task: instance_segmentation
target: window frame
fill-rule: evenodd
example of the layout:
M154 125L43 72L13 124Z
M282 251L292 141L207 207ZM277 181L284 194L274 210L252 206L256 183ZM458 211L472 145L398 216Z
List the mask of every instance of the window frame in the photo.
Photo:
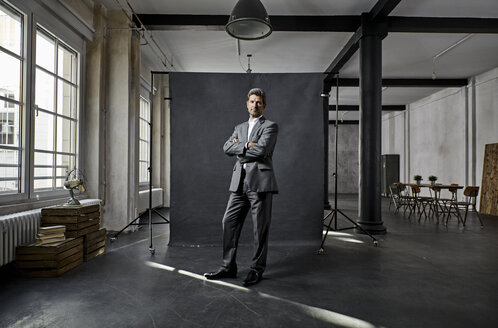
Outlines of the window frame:
M32 121L33 140L31 152L32 158L30 170L32 174L30 193L30 198L45 198L51 195L66 195L68 191L63 188L58 188L55 184L57 179L65 178L65 176L57 176L57 155L62 155L73 156L73 153L65 153L57 150L58 131L57 122L59 118L66 119L75 122L77 131L75 137L76 150L75 153L77 168L81 169L79 161L79 130L78 125L80 116L79 98L81 98L79 90L80 90L79 82L81 74L79 69L80 53L72 49L59 38L40 24L35 24L33 32L33 39L37 38L38 32L54 41L54 73L41 66L37 65L36 60L36 54L33 58L33 83L36 83L36 72L41 71L49 75L54 78L54 102L52 111L46 108L42 108L33 102L33 110ZM53 129L53 150L47 150L35 149L35 117L41 112L52 116L54 122ZM34 159L35 153L44 153L53 155L52 164L49 168L53 168L52 180L52 188L35 190L34 185L38 177L35 174L35 166ZM75 119L59 113L58 106L58 90L60 81L67 83L76 88L76 107L77 114ZM77 75L74 82L68 80L60 76L58 70L58 55L59 47L63 47L67 50L74 51L77 55L76 65ZM36 86L32 88L33 97L36 98ZM69 168L69 172L73 168Z
M18 177L18 192L14 193L0 194L0 203L5 203L27 199L26 188L26 171L25 167L26 161L25 133L26 129L26 95L26 76L27 56L29 49L27 45L28 41L26 32L30 24L28 17L25 11L5 1L0 1L0 4L8 10L20 15L20 34L21 39L20 54L17 54L9 50L2 47L2 51L15 58L20 61L20 71L19 100L13 99L0 95L0 99L5 102L14 104L14 106L18 106L19 114L19 144L16 146L2 145L2 149L18 150L18 163L19 168Z
M64 188L45 191L34 191L34 143L35 89L35 82L36 58L35 49L37 27L41 26L44 30L53 35L62 42L63 46L77 53L77 60L76 64L77 76L75 82L78 86L76 93L77 120L76 135L76 163L78 168L84 171L84 146L81 142L85 125L84 121L85 67L86 54L85 33L80 33L70 25L70 20L64 21L62 17L56 13L58 9L53 12L42 3L36 1L20 0L13 3L9 0L0 0L0 5L13 9L21 14L22 28L22 47L23 58L22 63L20 99L18 103L21 117L20 134L20 192L11 194L0 195L0 205L17 205L44 200L56 199L67 196L68 192Z
M151 126L150 124L152 112L151 103L149 97L145 97L142 93L139 97L139 109L140 107L138 118L139 125L138 144L139 151L138 154L138 165L139 175L138 173L139 187L140 189L144 189L149 186L151 179L150 171L148 169L150 166L151 157L150 159L150 142L151 144L150 135ZM142 141L146 143L147 149L147 173L148 179L145 181L140 181L141 176L140 175L140 163L145 161L141 161L140 150L140 145ZM148 125L149 129L147 139L142 139L141 136L140 126L142 121ZM148 120L141 116L141 107L142 101L147 103L149 115Z

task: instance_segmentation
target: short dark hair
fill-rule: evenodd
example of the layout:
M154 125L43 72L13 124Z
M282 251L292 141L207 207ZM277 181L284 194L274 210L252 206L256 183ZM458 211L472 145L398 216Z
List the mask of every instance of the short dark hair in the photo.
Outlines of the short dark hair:
M264 91L262 89L258 88L254 88L249 91L247 97L248 99L248 101L251 95L255 95L261 97L263 101L263 104L266 105L266 95Z

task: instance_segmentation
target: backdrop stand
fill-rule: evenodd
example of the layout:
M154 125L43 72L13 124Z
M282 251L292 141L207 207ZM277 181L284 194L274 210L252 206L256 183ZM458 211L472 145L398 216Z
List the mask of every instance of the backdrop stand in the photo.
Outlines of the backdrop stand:
M327 237L329 231L340 231L352 229L357 229L371 237L375 246L377 246L378 242L376 238L370 233L362 228L359 224L350 218L340 210L338 208L338 195L337 197L338 191L337 167L338 151L338 118L339 96L339 73L336 76L336 106L335 110L336 114L335 125L335 141L334 145L335 149L334 160L334 170L333 174L334 178L334 209L330 212L323 218L323 223L330 216L332 215L328 225L323 224L328 228L323 236L321 244L317 254L321 255L325 253L324 248L324 244ZM338 214L340 214L345 218L350 221L353 225L348 227L342 228L338 228L337 222L338 220ZM332 222L334 222L334 226L332 229Z
M150 99L151 107L150 105L151 111L149 127L150 128L149 135L150 139L149 146L149 150L150 158L148 170L149 174L149 204L148 208L132 221L126 225L123 229L116 233L110 238L111 242L117 239L119 235L126 229L131 226L136 226L149 225L149 239L150 241L149 250L152 255L155 254L155 250L153 246L152 229L153 224L168 224L171 222L167 219L160 213L152 207L152 174L153 152L152 142L153 134L153 111L154 83L154 74L168 74L168 72L156 71L151 71ZM162 218L164 222L152 222L152 212ZM140 220L148 213L148 223L141 223ZM164 100L169 100L172 98L164 98Z

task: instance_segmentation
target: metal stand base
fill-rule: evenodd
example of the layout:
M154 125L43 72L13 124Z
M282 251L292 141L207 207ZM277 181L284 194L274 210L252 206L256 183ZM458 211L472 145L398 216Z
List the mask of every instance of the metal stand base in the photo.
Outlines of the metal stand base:
M111 237L109 241L114 242L122 232L130 226L134 225L136 226L149 225L149 233L150 241L149 252L153 255L155 254L155 250L153 246L152 239L152 225L157 224L168 224L171 222L167 219L160 213L154 209L149 209L140 214L139 216L132 221L122 229ZM164 221L165 222L152 222L152 212L153 212L160 216ZM149 214L149 222L147 223L139 223L141 222L135 223L135 222L145 216L146 213Z
M372 239L375 246L378 246L378 240L371 234L367 231L362 228L359 224L350 218L340 210L336 206L334 210L333 210L324 217L323 220L324 221L331 215L333 215L327 226L324 224L327 228L326 232L322 238L322 242L318 251L317 252L318 255L322 255L325 254L324 245L326 239L329 231L341 231L353 229L358 229L363 233L367 235ZM353 226L342 228L337 228L337 221L338 217L337 213L341 214L345 218L351 222ZM336 227L332 228L332 222L335 222L335 226Z
M113 235L110 239L111 241L115 241L121 233L125 230L130 226L140 226L152 224L169 224L170 222L169 220L164 217L161 213L154 209L148 209L142 213L136 218L128 224L122 229L118 232ZM153 212L160 216L165 222L159 222L135 223L136 221L141 219L146 215L144 214L149 214L149 212Z
M356 222L350 218L345 214L339 210L337 205L338 201L337 197L338 191L338 181L337 177L338 159L338 118L339 96L339 74L336 74L336 104L335 108L336 118L334 128L335 126L335 140L334 145L335 149L334 160L334 171L333 175L335 179L334 186L334 209L323 218L323 222L331 215L333 216L327 225L323 225L328 227L324 236L323 236L321 244L319 249L316 253L319 255L325 254L324 245L325 241L330 230L339 231L347 230L355 228L371 237L373 241L375 246L377 246L378 242L376 238L370 233L364 229ZM339 213L354 225L350 227L342 228L338 229L337 225L338 217L338 213ZM334 228L331 230L332 222L334 222Z
M144 225L149 225L149 237L150 241L149 252L153 255L155 254L155 250L153 246L152 229L152 225L157 224L168 224L171 222L160 213L152 208L152 179L153 147L153 117L152 113L150 117L149 128L149 155L150 160L148 169L149 175L149 206L147 210L142 213L118 232L112 237L110 239L111 242L115 241L119 235L126 229L130 226L135 225L141 226ZM151 71L150 95L150 108L153 108L154 90L154 74L168 74L168 72ZM152 222L152 212L153 212L160 216L165 222ZM138 220L145 216L146 212L149 217L148 223L134 223ZM164 98L164 100L169 100L172 98Z

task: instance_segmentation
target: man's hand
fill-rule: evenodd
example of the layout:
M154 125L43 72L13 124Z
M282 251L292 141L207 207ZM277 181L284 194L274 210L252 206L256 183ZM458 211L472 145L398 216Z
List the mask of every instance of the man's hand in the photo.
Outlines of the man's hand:
M235 138L231 141L234 143L238 142L240 141L236 138Z
M249 142L248 145L248 149L249 149L258 143L253 142Z

